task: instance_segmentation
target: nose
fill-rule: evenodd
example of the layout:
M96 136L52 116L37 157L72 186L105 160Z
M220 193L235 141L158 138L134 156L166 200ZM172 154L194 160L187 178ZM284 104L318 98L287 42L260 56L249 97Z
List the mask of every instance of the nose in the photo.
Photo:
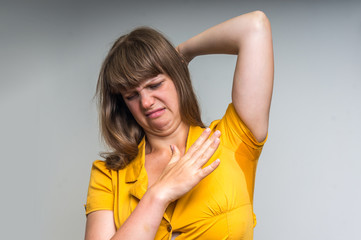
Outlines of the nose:
M141 104L144 109L148 109L151 108L151 107L154 103L154 98L150 95L152 94L147 93L146 91L142 91L141 95L140 93L140 98Z

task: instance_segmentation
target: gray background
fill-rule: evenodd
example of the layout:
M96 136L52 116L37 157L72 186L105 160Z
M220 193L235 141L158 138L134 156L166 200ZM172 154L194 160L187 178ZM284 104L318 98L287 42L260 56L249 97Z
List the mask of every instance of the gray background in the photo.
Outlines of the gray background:
M258 166L254 207L259 220L255 232L255 239L361 239L360 227L361 203L360 185L361 181L359 148L361 131L361 66L361 1L207 1L148 1L132 3L116 1L1 1L0 14L0 55L1 83L0 87L1 207L0 221L2 239L83 239L85 220L83 204L85 203L91 165L103 148L98 133L97 115L93 96L101 62L115 38L139 25L148 25L158 28L177 44L213 25L243 13L259 9L266 13L272 23L275 58L275 81L268 140ZM200 100L205 122L221 117L230 101L230 91L235 60L235 56L208 56L195 59L190 66L195 88Z

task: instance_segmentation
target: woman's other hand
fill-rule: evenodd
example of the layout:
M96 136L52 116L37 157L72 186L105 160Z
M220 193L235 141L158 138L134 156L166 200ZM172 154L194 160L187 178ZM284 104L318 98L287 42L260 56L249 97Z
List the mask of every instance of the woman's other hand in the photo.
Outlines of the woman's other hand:
M182 58L184 62L188 65L189 63L194 57L191 56L185 52L183 47L182 44L180 44L175 48Z
M158 179L150 189L154 190L159 200L163 201L165 205L167 205L176 200L188 192L193 188L204 178L214 171L218 167L220 160L216 160L206 167L202 168L205 165L215 152L219 145L220 141L219 137L221 133L217 131L209 138L211 130L207 128L189 149L185 155L182 158L179 150L175 145L171 145L172 153L172 158Z

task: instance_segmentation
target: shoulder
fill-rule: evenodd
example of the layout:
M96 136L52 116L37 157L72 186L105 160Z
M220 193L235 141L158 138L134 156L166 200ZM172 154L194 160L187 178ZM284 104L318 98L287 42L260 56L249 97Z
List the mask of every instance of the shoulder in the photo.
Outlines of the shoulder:
M113 170L108 169L106 166L106 165L105 161L101 160L97 160L93 162L91 171L92 175L94 173L99 173L104 174L110 177L111 177L111 171Z
M91 170L89 185L89 190L88 195L90 192L90 190L101 190L104 192L112 192L113 186L113 176L112 171L114 170L107 169L105 161L99 160L97 160L93 162Z

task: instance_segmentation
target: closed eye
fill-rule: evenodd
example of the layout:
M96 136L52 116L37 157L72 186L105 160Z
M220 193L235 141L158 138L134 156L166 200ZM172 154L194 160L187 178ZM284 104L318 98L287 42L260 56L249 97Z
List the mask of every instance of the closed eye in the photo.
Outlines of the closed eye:
M137 95L138 97L138 93L134 92L136 93L132 93L130 94L125 96L125 97L127 100L131 100L135 98Z
M148 86L150 89L156 89L162 85L163 81L160 82L155 84L152 84Z

